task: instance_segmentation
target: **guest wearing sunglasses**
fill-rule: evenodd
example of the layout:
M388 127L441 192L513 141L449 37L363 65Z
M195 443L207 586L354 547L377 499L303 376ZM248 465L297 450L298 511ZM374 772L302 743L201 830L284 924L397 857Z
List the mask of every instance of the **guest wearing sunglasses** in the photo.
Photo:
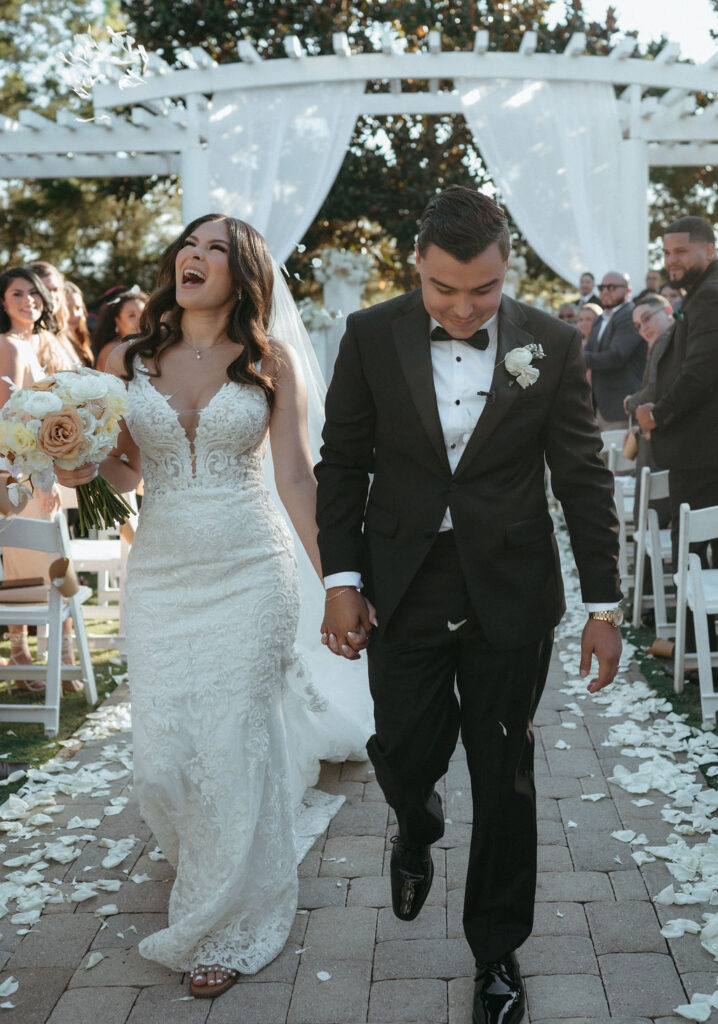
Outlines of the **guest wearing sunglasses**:
M623 405L623 398L640 388L646 361L647 345L633 323L633 304L630 298L630 279L626 273L615 271L604 274L598 289L604 308L601 316L596 318L584 351L585 362L591 373L594 401L598 423L601 430L619 429L629 424Z

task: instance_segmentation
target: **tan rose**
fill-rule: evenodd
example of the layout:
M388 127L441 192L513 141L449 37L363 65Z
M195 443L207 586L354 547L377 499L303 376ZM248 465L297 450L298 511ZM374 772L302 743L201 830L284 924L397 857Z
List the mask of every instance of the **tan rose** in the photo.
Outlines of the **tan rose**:
M45 415L38 433L37 445L40 450L54 459L70 460L82 445L84 439L83 426L80 417L75 409L65 406L62 410Z
M51 390L55 387L56 383L54 378L50 377L49 378L45 378L35 382L31 385L31 389L37 391L47 391Z

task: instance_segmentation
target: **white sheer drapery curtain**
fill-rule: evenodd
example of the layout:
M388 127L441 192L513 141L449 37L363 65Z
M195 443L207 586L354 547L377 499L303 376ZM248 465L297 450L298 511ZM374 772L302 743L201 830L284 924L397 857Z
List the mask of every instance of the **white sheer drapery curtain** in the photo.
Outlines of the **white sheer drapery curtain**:
M489 173L519 229L542 260L567 281L577 286L581 272L593 269L594 273L621 269L626 247L621 245L622 218L621 187L619 161L621 138L617 103L612 85L599 83L464 79L457 81L466 119Z
M340 168L359 114L365 83L361 81L269 87L223 92L210 113L208 147L212 155L209 192L212 208L247 221L263 234L275 259L281 262L289 256L315 218Z

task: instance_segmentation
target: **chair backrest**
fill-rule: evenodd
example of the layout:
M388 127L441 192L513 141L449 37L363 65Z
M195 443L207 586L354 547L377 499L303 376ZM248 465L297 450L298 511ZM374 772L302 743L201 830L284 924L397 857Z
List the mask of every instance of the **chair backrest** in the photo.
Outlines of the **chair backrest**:
M615 446L622 450L623 441L626 431L625 429L614 429L600 432L603 443L603 451L607 451L613 446Z
M15 547L41 551L51 553L66 554L62 527L66 525L60 513L56 513L52 520L42 520L19 516L7 519L0 519L0 546L5 547Z
M686 502L680 505L679 522L678 565L678 575L687 572L689 549L690 544L708 541L718 537L718 505L696 510L692 510Z
M647 500L655 500L669 497L669 470L657 471L651 471L647 466L642 471L642 481L641 486L642 490L645 482L647 496Z

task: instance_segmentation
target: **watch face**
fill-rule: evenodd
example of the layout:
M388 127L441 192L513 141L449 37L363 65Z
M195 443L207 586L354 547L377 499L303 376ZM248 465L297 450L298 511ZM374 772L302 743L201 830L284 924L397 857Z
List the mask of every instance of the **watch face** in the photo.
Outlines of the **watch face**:
M624 615L623 611L620 607L613 610L613 619L614 625L619 626L621 625L624 619Z

